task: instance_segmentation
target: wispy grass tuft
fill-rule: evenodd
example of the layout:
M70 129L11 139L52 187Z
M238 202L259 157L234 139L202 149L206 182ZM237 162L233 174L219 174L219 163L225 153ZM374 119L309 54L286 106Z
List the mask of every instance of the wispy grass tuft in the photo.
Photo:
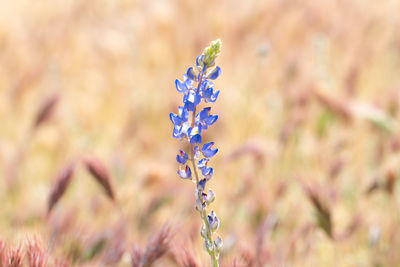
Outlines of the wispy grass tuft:
M9 267L23 267L24 253L22 244L18 244L17 246L13 248L9 248L7 255L6 266Z
M170 243L172 235L171 227L168 225L164 225L154 237L149 240L143 253L140 248L136 246L132 249L131 254L131 261L132 267L150 267L156 261L167 253L170 249Z
M48 265L48 258L47 254L42 246L37 239L38 238L27 238L26 241L26 251L29 267L47 267Z

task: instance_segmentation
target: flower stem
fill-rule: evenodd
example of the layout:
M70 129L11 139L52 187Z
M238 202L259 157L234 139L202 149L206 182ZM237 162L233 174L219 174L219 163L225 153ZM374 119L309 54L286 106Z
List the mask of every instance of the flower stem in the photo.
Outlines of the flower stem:
M194 172L196 180L196 186L199 182L199 178L197 170L197 168L194 157L194 151L193 153L194 147L193 143L192 145L191 143L191 159L192 165Z
M210 256L212 267L219 267L218 258L218 254L216 251L215 245L214 245L212 237L212 233L207 217L206 209L204 208L200 211L199 211L203 221L206 227L206 235L205 239L211 244L212 244L212 251L208 252L208 249L206 249L208 253ZM196 187L200 180L196 164L196 161L194 157L194 146L195 145L191 144L191 160L195 178L196 180ZM196 105L193 112L192 111L192 116L191 127L193 128L195 123L196 107ZM199 89L203 79L203 74L202 74L199 79L199 80L196 92L197 94L199 91ZM198 189L198 198L202 200L202 195L201 197L202 192Z
M219 267L218 259L218 255L216 252L216 248L213 242L212 235L212 233L207 217L206 209L204 207L200 212L202 218L205 226L206 226L206 235L205 239L212 244L212 251L208 252L208 249L206 249L209 254L211 259L212 267ZM192 164L196 181L196 185L198 184L199 180L198 172L197 169L197 165L196 167L193 151L193 143L191 146L192 160ZM198 190L198 196L200 200L201 198L201 192L202 191Z

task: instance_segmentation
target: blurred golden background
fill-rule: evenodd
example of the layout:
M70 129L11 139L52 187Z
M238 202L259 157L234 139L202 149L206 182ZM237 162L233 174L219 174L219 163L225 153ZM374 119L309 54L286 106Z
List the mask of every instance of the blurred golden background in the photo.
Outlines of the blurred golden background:
M212 109L220 118L204 137L206 141L215 141L219 151L212 163L215 173L209 185L217 195L213 206L221 221L220 233L224 240L221 266L400 266L399 160L400 138L399 132L400 0L379 1L301 1L297 0L243 1L233 0L197 1L193 0L115 1L16 0L1 2L0 11L0 236L11 248L28 237L36 236L45 248L53 265L58 258L68 266L129 266L133 246L144 247L147 240L167 222L173 231L169 251L153 266L186 266L178 260L182 245L197 259L199 266L207 266L208 260L199 236L200 220L194 209L194 184L177 177L175 155L186 144L172 138L172 125L168 116L183 101L173 85L211 41L221 37L224 46L216 64L222 67L222 74L215 84L222 91ZM49 197L63 169L72 162L75 170L67 189L47 215ZM94 159L108 174L115 197L113 202L88 170L88 159Z

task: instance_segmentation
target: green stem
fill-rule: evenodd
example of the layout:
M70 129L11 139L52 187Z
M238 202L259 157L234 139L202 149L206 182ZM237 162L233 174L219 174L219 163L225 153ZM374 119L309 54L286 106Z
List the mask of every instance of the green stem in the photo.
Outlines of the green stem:
M218 254L216 251L216 249L212 239L212 232L207 218L207 214L205 209L203 209L200 213L204 223L206 227L207 233L205 238L212 244L213 248L211 252L209 252L209 254L211 259L212 267L219 267L218 258ZM194 157L194 146L195 145L191 144L191 160L195 178L196 180L196 186L198 185L199 181L200 181L196 164ZM192 128L194 127L196 111L196 107L195 107L193 112L192 113L192 119L191 124ZM197 94L199 90L199 88L203 79L203 75L201 75L201 76L198 83L197 90ZM202 192L198 191L198 198L201 199L201 193Z
M211 252L208 252L210 256L212 267L219 267L218 259L218 255L216 252L216 248L213 242L212 236L212 232L207 218L207 214L205 208L200 212L200 213L204 223L206 227L207 233L205 239L206 239L212 244L213 248ZM191 145L191 156L192 166L194 171L194 175L196 179L196 187L200 179L199 178L197 168L194 157L193 149L193 145ZM198 191L198 198L201 199L201 191Z

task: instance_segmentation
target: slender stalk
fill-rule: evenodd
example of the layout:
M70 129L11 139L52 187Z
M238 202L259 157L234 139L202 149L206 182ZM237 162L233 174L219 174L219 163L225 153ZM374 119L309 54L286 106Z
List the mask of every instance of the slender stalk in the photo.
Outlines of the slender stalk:
M211 258L211 262L213 267L219 267L218 258L217 254L215 250L215 245L213 244L212 233L207 217L206 210L204 207L200 213L204 223L206 227L207 233L206 239L212 244L213 248L211 252L209 252L210 258ZM197 167L195 163L193 152L192 151L192 165L193 167L196 180L196 186L198 183L199 179L198 174ZM200 193L201 195L200 189L198 192L199 196L200 200L201 198ZM193 147L192 150L193 151Z
M199 182L199 178L197 170L197 168L194 157L194 151L193 153L194 147L193 143L192 145L191 143L191 157L190 159L192 163L192 165L194 172L196 180L196 186Z
M178 91L184 94L183 102L185 106L179 106L178 114L170 113L170 119L174 125L173 133L173 137L188 140L190 144L190 154L180 149L180 154L177 155L177 160L180 164L178 171L179 176L184 179L189 179L196 183L196 210L199 212L204 224L201 229L201 235L204 240L204 245L206 252L210 255L211 263L211 267L220 267L218 262L220 251L222 247L222 239L218 236L214 242L213 237L214 233L219 227L219 219L214 211L207 213L207 206L211 204L215 198L214 192L209 188L205 191L208 182L212 177L214 171L212 167L207 166L208 160L218 152L218 148L213 148L214 142L203 143L201 149L202 141L201 132L209 127L218 119L218 115L209 114L211 107L206 107L196 115L197 107L203 99L205 103L216 101L219 94L219 90L214 89L214 84L209 80L215 80L221 73L221 69L218 65L214 69L210 69L215 66L215 60L220 52L222 43L220 39L217 39L204 49L203 53L196 58L196 71L193 67L189 67L184 75L184 81L176 79L175 84ZM200 92L200 88L204 82L204 91ZM203 158L198 159L201 150ZM188 161L192 161L191 165Z
M200 214L205 225L207 231L206 238L213 246L212 252L209 253L211 260L212 266L215 267L219 267L218 258L217 254L215 250L215 245L213 244L212 233L207 217L206 209L204 207L200 213ZM195 178L196 180L196 185L199 183L200 179L199 177L195 159L194 156L194 146L195 145L191 144L191 160ZM192 114L192 119L191 124L192 128L194 127L196 111L196 105ZM198 93L199 92L199 88L202 82L203 78L203 73L200 77L197 88L196 92ZM201 197L201 192L199 189L198 194L199 199L203 199Z

